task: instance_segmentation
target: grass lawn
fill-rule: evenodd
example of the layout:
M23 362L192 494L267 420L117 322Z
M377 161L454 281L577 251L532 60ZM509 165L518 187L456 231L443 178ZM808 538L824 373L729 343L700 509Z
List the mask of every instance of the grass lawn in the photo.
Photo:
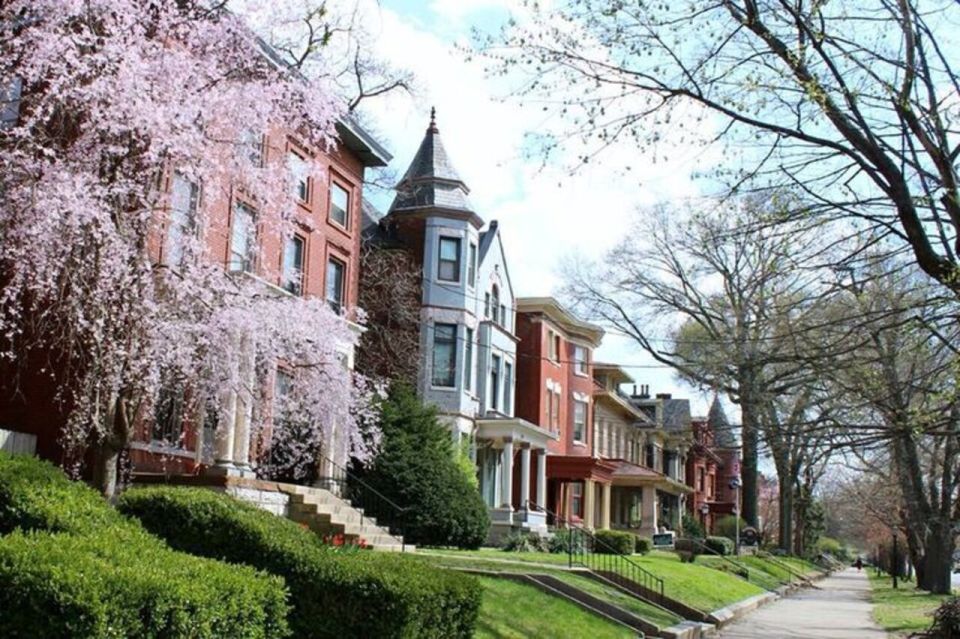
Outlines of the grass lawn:
M805 559L794 556L778 556L774 558L781 563L784 563L791 567L797 573L809 577L817 575L823 572L817 565Z
M768 591L772 591L788 582L788 572L756 557L743 556L733 561L747 569L748 582ZM719 556L703 555L696 558L696 563L721 571L736 574L736 567Z
M926 629L932 622L931 614L943 600L947 598L947 595L934 595L915 588L912 582L900 582L898 589L893 590L891 578L885 574L877 577L873 568L867 568L872 588L872 600L874 604L873 616L879 625L889 632L904 636L910 633Z
M563 570L559 566L555 569L537 567L532 569L523 562L505 562L466 557L449 558L436 555L430 556L424 553L430 561L442 566L478 569L497 572L518 573L528 573L533 572L550 575L584 591L628 611L661 628L669 627L683 620L675 614L626 594L616 588L609 586L585 576Z
M479 639L525 639L529 637L540 637L610 639L629 639L637 636L630 629L587 612L565 600L545 594L532 586L492 577L480 577L484 594L475 637Z
M675 553L662 551L654 551L647 555L633 555L631 561L664 580L664 595L704 612L709 612L764 592L763 588L730 574L699 564L683 564ZM437 551L468 558L527 562L565 566L568 560L565 554L507 552L495 549L484 549L476 551Z

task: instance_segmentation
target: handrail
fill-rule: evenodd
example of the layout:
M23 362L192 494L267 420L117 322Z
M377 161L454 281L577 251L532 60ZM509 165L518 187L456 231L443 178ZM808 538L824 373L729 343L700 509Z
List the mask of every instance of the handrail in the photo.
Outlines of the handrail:
M409 508L400 506L371 486L356 474L327 457L323 456L332 471L331 476L319 477L317 481L320 485L328 487L338 486L339 494L354 505L360 513L362 526L365 517L373 519L377 525L383 526L392 534L401 537L401 548L404 552L406 539L404 531L406 514Z
M766 559L771 561L776 565L785 570L789 575L809 584L811 580L806 576L794 570L792 566L778 559L774 554L770 553Z
M694 537L686 537L683 539L687 539L697 544L703 549L719 557L725 561L744 571L746 575L746 578L749 582L749 568L746 566L732 559L728 556L718 552L709 546L703 541Z
M595 573L606 573L601 575L605 579L617 585L629 588L628 582L641 586L658 604L662 603L664 596L664 580L655 575L633 561L613 547L597 538L593 533L584 527L569 520L530 500L525 501L526 508L541 511L573 533L567 544L568 564L571 568L576 563ZM605 552L597 553L596 548L603 548ZM579 535L579 539L572 538Z

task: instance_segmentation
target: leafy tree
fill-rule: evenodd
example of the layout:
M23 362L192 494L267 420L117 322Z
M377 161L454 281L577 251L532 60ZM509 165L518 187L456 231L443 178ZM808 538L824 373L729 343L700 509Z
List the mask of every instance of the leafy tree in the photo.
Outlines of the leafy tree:
M382 404L381 427L382 437L380 451L362 474L364 481L400 506L407 509L402 523L406 540L416 544L476 548L486 540L490 522L486 507L479 493L458 463L449 429L438 421L435 408L422 403L411 388L402 384L394 384Z
M718 172L730 190L799 188L810 201L795 214L856 221L856 228L897 238L929 277L960 294L960 180L957 172L958 144L956 130L958 78L952 38L960 9L957 2L852 0L841 2L789 2L781 0L719 0L712 2L625 2L621 0L566 0L554 4L525 0L524 11L499 34L478 43L498 72L523 79L519 94L559 117L561 130L542 136L547 152L561 145L579 144L584 163L618 144L662 157L675 148L665 149L664 139L677 137L679 144L728 142L727 172Z

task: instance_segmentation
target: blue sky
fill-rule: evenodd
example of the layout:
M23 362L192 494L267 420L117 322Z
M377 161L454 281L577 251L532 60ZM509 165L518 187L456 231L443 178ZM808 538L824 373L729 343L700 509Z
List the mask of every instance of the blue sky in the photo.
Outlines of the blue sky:
M568 155L544 167L539 158L529 158L526 134L552 125L537 107L522 107L515 99L504 100L510 89L503 79L490 79L478 61L469 62L456 46L469 44L471 28L494 32L510 15L514 5L508 0L382 0L378 5L372 4L366 26L371 31L378 54L395 65L413 71L418 84L416 96L396 95L370 103L366 110L376 134L395 156L391 169L402 175L423 137L432 105L437 108L437 121L445 147L471 192L470 199L482 218L500 222L515 292L520 296L555 294L562 281L557 270L564 259L578 258L596 259L622 238L638 210L662 200L699 195L699 191L691 176L706 159L702 150L677 147L670 162L646 163L633 148L613 148L601 160L571 177L567 169L578 149L570 147ZM628 340L608 334L596 358L626 365L638 384L648 384L653 392L669 392L692 399L694 413L706 413L709 397L677 382L670 369L659 367ZM392 197L389 193L374 194L373 202L385 211ZM643 167L634 178L626 178L619 168L627 164Z

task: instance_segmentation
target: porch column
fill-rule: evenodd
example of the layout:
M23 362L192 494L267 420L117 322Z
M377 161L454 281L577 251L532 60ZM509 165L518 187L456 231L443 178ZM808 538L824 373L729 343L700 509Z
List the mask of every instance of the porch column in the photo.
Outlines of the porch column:
M511 438L504 438L504 445L502 451L501 497L501 508L512 509L513 463L513 443Z
M233 442L233 462L242 469L250 469L249 459L250 445L250 425L252 421L254 387L256 382L255 377L255 351L253 339L250 335L244 335L241 339L240 348L239 379L239 391L234 393L235 401L235 424Z
M530 488L530 462L531 454L529 443L523 443L521 446L521 461L520 498L520 506L524 511L529 510Z
M594 516L595 506L595 481L587 478L584 482L584 516L583 521L586 528L593 529L595 526Z
M601 520L600 527L604 529L609 529L611 526L611 483L603 483L601 486Z
M542 508L548 508L547 501L547 479L546 474L547 452L544 448L537 451L537 492L536 503Z
M651 486L644 486L642 493L642 511L641 516L643 533L649 535L659 532L658 513L657 496L655 487Z
M237 392L234 385L236 380L233 378L227 382L227 386L221 391L220 401L222 413L220 414L215 434L215 465L222 468L229 469L234 468L234 439L236 424Z

